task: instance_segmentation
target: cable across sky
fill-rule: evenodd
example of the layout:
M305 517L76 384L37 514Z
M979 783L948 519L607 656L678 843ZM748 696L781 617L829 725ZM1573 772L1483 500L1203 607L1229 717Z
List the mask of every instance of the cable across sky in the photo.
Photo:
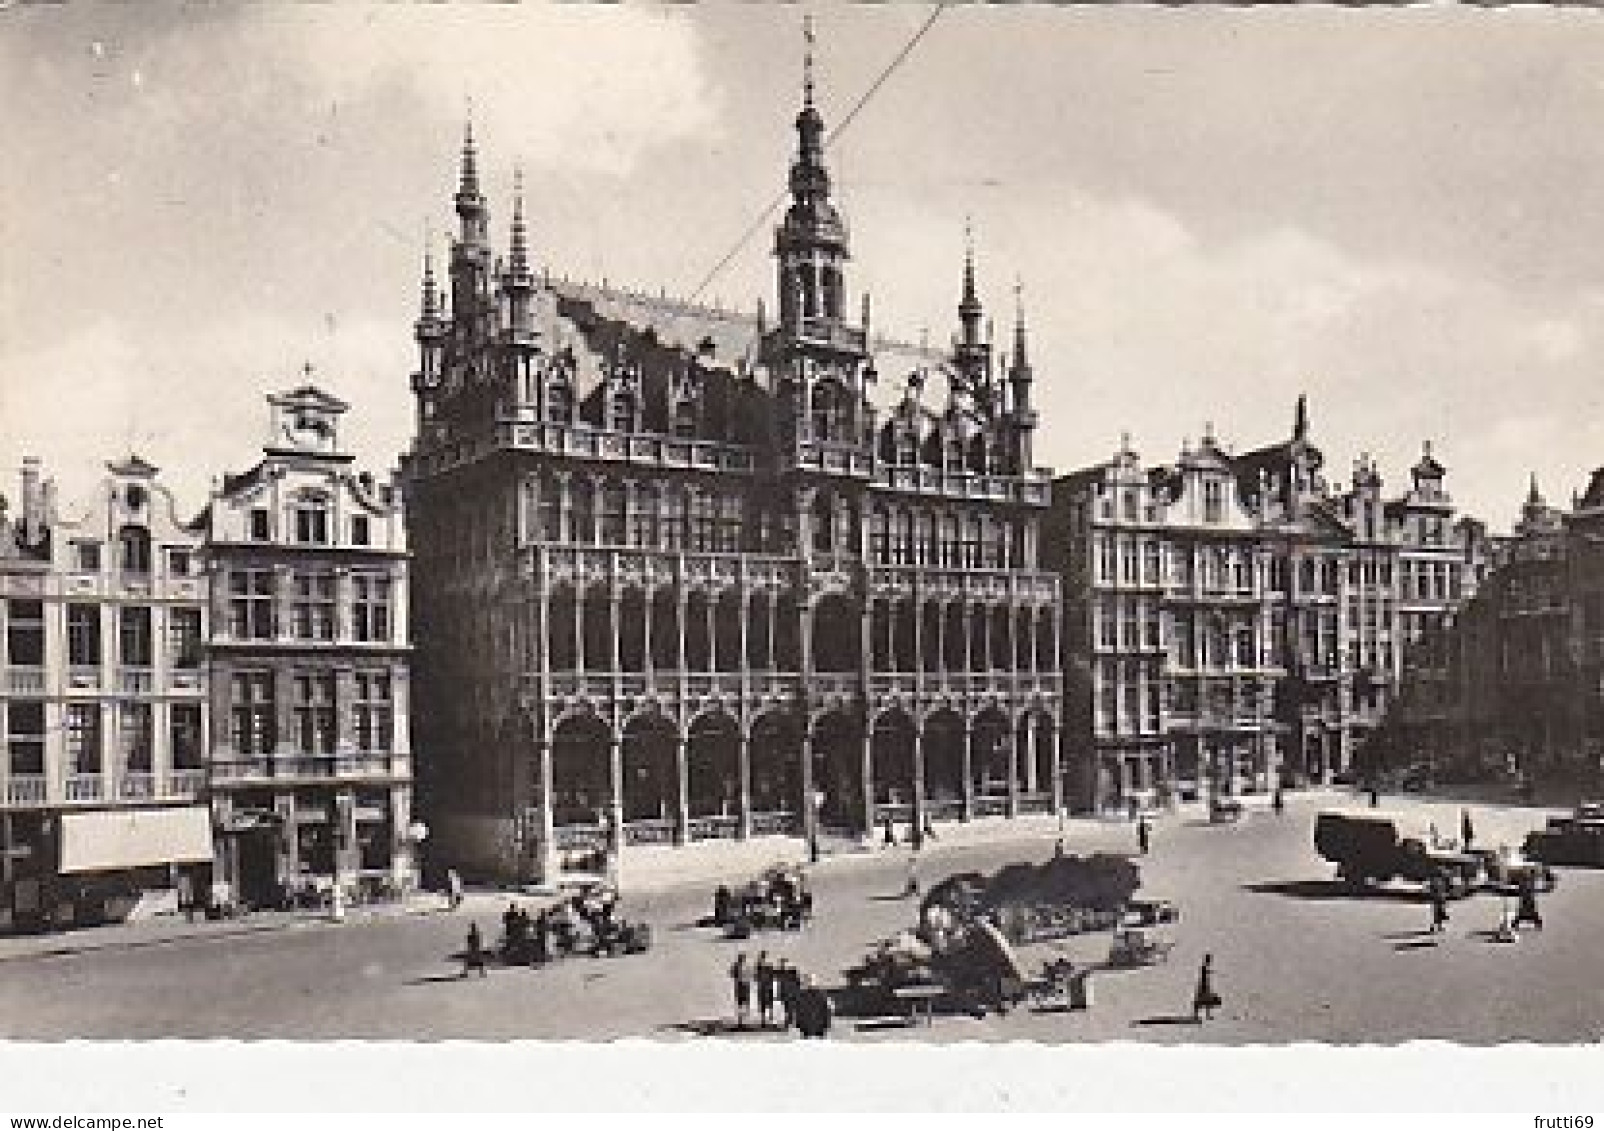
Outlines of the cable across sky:
M948 4L938 3L924 22L890 61L837 125L825 135L826 150L839 139L897 69L902 65L933 26ZM718 262L698 283L689 295L691 301L696 301L743 249L750 240L768 221L778 207L785 201L789 190L782 188L767 204ZM811 59L812 32L810 23L806 31ZM807 81L811 89L811 64Z

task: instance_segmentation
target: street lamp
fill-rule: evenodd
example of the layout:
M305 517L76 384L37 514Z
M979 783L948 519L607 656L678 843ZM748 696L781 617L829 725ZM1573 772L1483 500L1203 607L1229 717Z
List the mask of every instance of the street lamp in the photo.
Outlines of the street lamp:
M821 812L826 798L824 790L816 788L810 794L808 799L811 809L811 818L808 829L810 862L817 863L820 857L819 842L819 828Z

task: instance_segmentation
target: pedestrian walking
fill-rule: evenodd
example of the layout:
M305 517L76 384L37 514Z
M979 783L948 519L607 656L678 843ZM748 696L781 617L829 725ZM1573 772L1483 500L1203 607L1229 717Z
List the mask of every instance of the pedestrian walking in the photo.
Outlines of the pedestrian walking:
M1516 929L1524 925L1531 925L1540 931L1544 925L1538 907L1535 883L1529 880L1522 883L1520 890L1518 906L1513 925Z
M481 935L476 922L471 922L467 934L461 977L466 979L470 972L476 971L481 978L486 977L486 958Z
M1275 815L1279 816L1284 812L1284 796L1282 787L1278 785L1273 791L1272 800L1272 809Z
M1464 808L1461 815L1461 835L1463 850L1468 851L1473 847L1474 839L1474 827L1469 809Z
M1438 934L1443 932L1450 918L1448 907L1446 884L1441 877L1434 877L1429 888L1432 910L1430 933Z
M550 921L548 911L543 908L535 917L531 926L530 964L535 966L544 965L550 958L549 940Z
M1369 790L1369 804L1371 808L1377 808L1379 805L1379 792L1377 788L1373 786Z
M778 961L775 973L777 992L781 1009L781 1021L783 1029L788 1030L795 1024L797 1003L802 989L802 977L800 971L783 958Z
M738 1029L745 1029L752 993L752 970L748 963L746 954L743 952L738 955L729 972L732 984L736 1014L736 1025Z
M888 847L893 846L897 843L894 825L891 817L888 815L884 817L883 826L883 844Z
M810 977L805 980L798 996L795 1020L798 1029L803 1038L824 1038L830 1029L832 1011L828 996Z
M760 951L754 969L754 974L757 1008L760 1027L766 1028L771 1024L776 997L776 972L766 953Z
M917 850L909 853L904 893L905 897L912 898L918 895L920 891L920 884L918 872L918 859Z
M1136 831L1140 855L1148 855L1150 846L1150 825L1144 814L1138 821Z
M928 841L933 841L938 839L932 820L929 816L926 816L923 827L923 838Z
M1193 1002L1193 1017L1196 1022L1212 1019L1213 1011L1221 1006L1222 1000L1214 988L1213 977L1212 954L1205 954L1200 967Z
M457 910L463 902L463 884L459 873L454 868L447 871L447 884L449 909L453 911Z

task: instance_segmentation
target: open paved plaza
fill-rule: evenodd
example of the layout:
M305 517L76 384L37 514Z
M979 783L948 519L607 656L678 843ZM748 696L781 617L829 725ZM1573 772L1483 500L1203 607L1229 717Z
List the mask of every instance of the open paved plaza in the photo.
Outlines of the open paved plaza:
M459 911L353 919L342 924L261 920L236 929L188 932L122 927L35 940L0 940L0 1035L9 1038L619 1038L693 1039L731 1016L728 968L738 951L785 956L828 986L876 940L914 923L915 902L901 897L907 852L892 849L828 860L814 871L817 919L805 932L730 942L695 921L708 913L711 883L660 884L652 891L625 891L623 914L651 922L656 936L650 954L615 958L569 958L540 969L491 967L488 978L461 981L453 960L471 920L494 940L506 897L476 892ZM1311 847L1311 828L1318 807L1361 805L1351 794L1296 796L1281 816L1256 808L1235 825L1211 826L1195 808L1156 820L1151 855L1142 860L1143 894L1173 900L1182 907L1175 948L1165 964L1093 973L1091 1009L1072 1013L1018 1009L1003 1017L938 1016L928 1029L841 1018L832 1036L862 1041L989 1040L1196 1042L1394 1042L1429 1037L1470 1042L1596 1042L1604 1026L1604 872L1563 869L1558 890L1544 898L1545 928L1508 945L1491 940L1501 900L1486 894L1455 904L1449 930L1435 944L1425 932L1430 907L1403 887L1357 896L1343 894ZM1035 835L959 845L945 841L926 853L920 869L926 885L947 874L1051 856L1054 838L1049 825ZM1130 824L1082 820L1068 825L1069 852L1135 851ZM1546 815L1538 809L1475 807L1480 842L1515 842ZM1225 1008L1207 1025L1190 1023L1190 999L1200 959L1212 952ZM1061 951L1084 963L1105 958L1109 937L1103 933L1021 950L1030 967ZM1444 832L1458 828L1458 804L1405 802L1428 808ZM740 1033L733 1040L775 1041L777 1034Z

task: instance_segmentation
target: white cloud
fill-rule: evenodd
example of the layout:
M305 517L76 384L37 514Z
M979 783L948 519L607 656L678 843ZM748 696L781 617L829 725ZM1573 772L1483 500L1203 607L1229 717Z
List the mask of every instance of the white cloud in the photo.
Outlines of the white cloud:
M476 127L497 152L532 163L616 174L630 173L653 150L679 141L717 137L717 97L708 80L694 27L682 14L642 8L570 6L411 5L303 7L264 6L254 9L260 28L278 40L321 102L336 104L359 99L398 84L418 92L432 112L450 121L462 120L471 99Z

